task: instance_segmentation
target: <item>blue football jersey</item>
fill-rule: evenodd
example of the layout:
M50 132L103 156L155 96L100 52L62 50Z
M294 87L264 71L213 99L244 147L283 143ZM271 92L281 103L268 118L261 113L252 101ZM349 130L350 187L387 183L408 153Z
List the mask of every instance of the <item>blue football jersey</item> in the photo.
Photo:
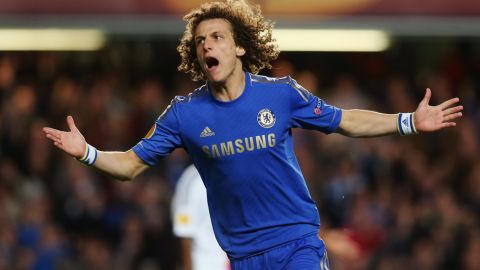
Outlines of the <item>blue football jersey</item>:
M211 94L208 83L185 97L176 97L156 121L153 131L132 148L138 156L149 165L154 165L159 159L178 147L183 147L190 155L202 178L206 187L210 213L215 234L219 243L231 259L237 259L258 253L318 231L320 220L316 205L310 195L294 153L292 141L292 128L314 129L329 134L338 128L342 115L342 111L313 95L289 77L273 78L245 73L246 85L242 94L233 101L223 102L216 99Z

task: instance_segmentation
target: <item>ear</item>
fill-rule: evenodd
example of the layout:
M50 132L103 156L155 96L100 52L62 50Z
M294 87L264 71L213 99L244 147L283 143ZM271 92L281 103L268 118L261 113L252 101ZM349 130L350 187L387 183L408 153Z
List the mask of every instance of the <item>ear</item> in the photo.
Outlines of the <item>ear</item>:
M243 47L239 46L237 46L236 49L236 54L239 58L240 57L244 55L245 55L246 51Z

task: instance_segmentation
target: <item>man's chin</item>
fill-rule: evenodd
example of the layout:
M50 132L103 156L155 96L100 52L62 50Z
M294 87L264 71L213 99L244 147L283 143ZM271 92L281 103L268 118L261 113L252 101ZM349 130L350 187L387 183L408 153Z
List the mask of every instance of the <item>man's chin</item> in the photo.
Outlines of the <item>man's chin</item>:
M221 74L216 74L206 73L207 80L211 83L216 84L220 84L224 82L226 80L219 75Z

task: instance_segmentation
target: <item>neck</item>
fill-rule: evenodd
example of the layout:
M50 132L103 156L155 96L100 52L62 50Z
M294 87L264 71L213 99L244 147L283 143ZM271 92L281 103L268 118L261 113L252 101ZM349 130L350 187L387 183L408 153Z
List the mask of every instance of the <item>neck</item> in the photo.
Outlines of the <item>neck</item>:
M243 93L245 86L245 72L240 68L236 68L232 73L225 81L221 82L209 82L212 91L212 95L218 100L223 101L231 101L239 97Z

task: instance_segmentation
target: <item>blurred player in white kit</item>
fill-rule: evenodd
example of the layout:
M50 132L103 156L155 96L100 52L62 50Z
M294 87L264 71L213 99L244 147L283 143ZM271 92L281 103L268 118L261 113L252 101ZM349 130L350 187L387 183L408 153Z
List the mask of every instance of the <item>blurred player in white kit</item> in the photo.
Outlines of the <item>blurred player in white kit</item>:
M182 252L182 262L185 270L225 270L230 269L228 257L220 247L214 235L208 208L206 189L199 174L194 165L190 165L182 174L177 184L172 203L173 227L174 234L181 238Z

